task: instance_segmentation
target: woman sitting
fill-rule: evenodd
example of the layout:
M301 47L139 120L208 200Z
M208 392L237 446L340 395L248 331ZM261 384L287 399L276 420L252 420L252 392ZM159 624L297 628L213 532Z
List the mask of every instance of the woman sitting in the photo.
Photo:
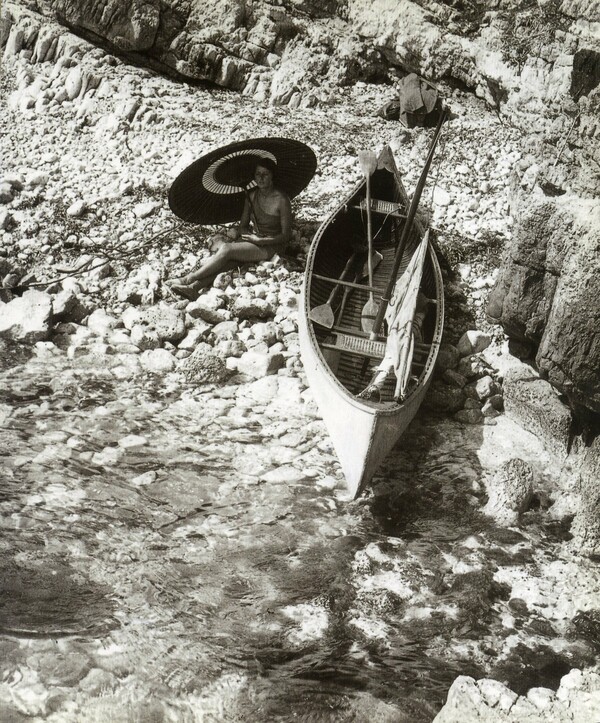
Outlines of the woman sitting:
M175 279L169 283L171 290L179 295L189 299L196 299L200 288L204 287L210 278L240 262L244 263L268 260L275 254L283 252L291 237L292 214L290 198L276 187L276 164L269 159L262 159L255 165L254 178L256 187L247 194L236 239L223 244L214 255L207 260L196 270L186 276Z

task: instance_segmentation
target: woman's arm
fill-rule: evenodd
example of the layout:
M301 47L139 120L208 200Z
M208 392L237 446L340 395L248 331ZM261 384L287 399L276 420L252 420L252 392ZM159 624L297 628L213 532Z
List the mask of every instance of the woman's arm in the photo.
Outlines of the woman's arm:
M282 194L281 205L280 203L281 226L282 230L278 237L282 243L287 243L291 240L292 224L292 216L291 203L289 198L286 194Z
M244 202L244 206L238 230L238 237L242 235L246 235L250 234L250 227L251 209L249 199L247 194Z

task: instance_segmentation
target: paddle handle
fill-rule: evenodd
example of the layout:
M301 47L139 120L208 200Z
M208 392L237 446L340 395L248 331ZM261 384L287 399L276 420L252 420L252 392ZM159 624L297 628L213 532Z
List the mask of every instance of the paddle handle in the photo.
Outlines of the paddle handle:
M339 279L340 280L346 279L345 278L350 269L357 255L357 252L354 252L349 258ZM327 300L326 305L331 305L332 302L339 288L340 284L335 284Z
M369 285L373 287L373 264L372 255L373 249L372 226L371 195L371 174L367 172L366 181L366 194L367 216L367 230L368 252L368 267ZM371 302L373 300L373 293L371 290L370 295Z
M377 313L370 336L371 339L376 339L383 322L385 315L394 287L408 238L412 229L413 223L422 193L433 158L436 146L440 136L442 127L447 115L447 109L443 108L441 112L429 150L427 158L419 179L412 199L409 208L396 254L390 278Z
M337 313L337 321L338 325L340 324L344 313L345 308L349 295L352 291L352 287L345 287L344 292L340 306ZM355 284L359 279L359 274L355 274Z

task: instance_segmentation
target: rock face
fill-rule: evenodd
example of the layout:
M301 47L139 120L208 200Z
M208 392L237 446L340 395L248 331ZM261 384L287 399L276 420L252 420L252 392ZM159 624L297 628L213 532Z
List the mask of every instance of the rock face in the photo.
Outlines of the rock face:
M435 718L433 723L454 723L458 721L485 721L489 723L510 723L514 721L536 723L553 722L576 723L580 721L596 719L600 713L600 676L596 670L583 671L574 669L562 678L560 686L556 692L548 688L532 688L523 696L519 696L500 682L488 679L476 680L466 676L459 676L450 688L445 706Z
M513 242L507 250L502 270L487 306L487 313L502 324L522 357L533 357L541 374L570 399L573 404L600 413L600 252L600 209L596 203L579 200L566 196L553 200L533 195L519 221Z
M557 393L548 382L538 377L535 373L524 368L510 370L505 376L503 388L505 409L508 416L518 421L524 428L537 436L547 448L553 451L557 458L564 459L568 452L572 422L570 410L558 397Z
M246 2L219 0L210 3L157 0L131 3L65 0L40 0L37 5L40 11L85 36L165 72L188 79L203 80L283 103L313 103L338 87L358 79L378 79L395 66L433 78L451 77L464 83L494 105L507 101L516 112L538 113L550 103L559 108L563 96L585 97L598 83L597 53L600 49L593 25L597 11L584 0L562 3L560 10L554 1L522 10L503 0L492 11L468 5L458 10L442 2L421 3L405 0L395 3L379 0L367 3L356 0L320 2L291 0ZM54 38L45 35L45 46L51 47Z
M583 553L592 556L598 556L600 552L600 491L597 486L600 479L600 440L598 436L584 452L578 472L579 476L579 508L576 513L571 529L573 549L579 554Z

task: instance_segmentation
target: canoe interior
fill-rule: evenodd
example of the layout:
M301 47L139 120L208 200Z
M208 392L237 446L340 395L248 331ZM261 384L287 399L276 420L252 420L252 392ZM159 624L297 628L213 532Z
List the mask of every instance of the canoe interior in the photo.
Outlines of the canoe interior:
M321 229L313 245L314 253L306 292L309 309L325 304L335 285L333 281L318 279L315 275L339 279L348 260L359 245L365 249L356 260L357 278L352 270L345 280L368 284L368 277L359 278L367 260L367 212L359 206L366 196L366 184L362 183ZM367 289L339 287L331 305L335 314L334 328L330 329L313 322L309 322L324 363L329 370L350 395L356 395L366 387L379 360L344 351L328 349L325 345L335 343L335 329L351 330L360 335L362 310L369 297ZM402 234L404 219L385 212L372 212L372 225L373 247L384 257L374 271L373 285L377 290L373 296L378 305L392 270L397 246ZM435 341L439 341L441 330L436 305L430 304L424 321L422 343L415 345L411 373L415 380L421 380ZM371 179L371 199L400 203L406 215L408 200L396 170L387 170L382 168L375 171ZM430 299L439 299L441 293L432 261L431 246L425 262L420 290ZM405 248L399 274L403 273L423 234L423 225L417 221L413 226ZM395 377L390 374L382 390L381 405L387 407L394 402ZM384 324L379 339L385 339L386 328ZM346 303L341 310L343 294L347 294Z

